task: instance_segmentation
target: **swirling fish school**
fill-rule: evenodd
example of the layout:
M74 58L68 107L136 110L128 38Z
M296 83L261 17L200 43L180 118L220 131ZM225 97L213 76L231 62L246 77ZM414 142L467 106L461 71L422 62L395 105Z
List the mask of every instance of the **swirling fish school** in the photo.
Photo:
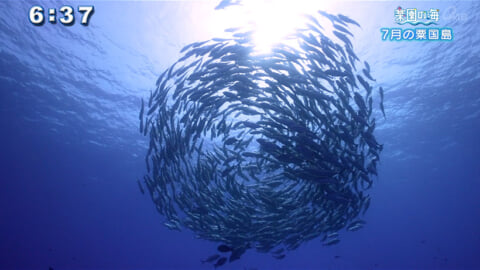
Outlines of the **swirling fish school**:
M182 49L183 56L159 77L156 89L140 112L140 131L150 138L150 145L146 156L147 172L143 180L157 209L166 218L165 225L171 229L179 230L186 228L192 231L200 238L220 243L219 252L230 253L230 261L237 260L248 248L270 254L278 259L284 258L286 250L294 250L304 242L322 236L324 245L338 244L340 230L355 231L366 223L358 218L370 207L370 197L363 192L371 187L382 147L374 137L375 120L372 116L372 92L370 68L366 62L363 71L357 73L355 65L359 62L349 38L349 25L359 25L348 17L320 12L315 16L309 16L308 27L297 31L294 36L297 45L278 44L269 55L255 55L250 31L232 30L232 38L210 40L191 44ZM215 254L204 260L218 267L226 263L227 257ZM318 19L325 18L334 25L331 39Z

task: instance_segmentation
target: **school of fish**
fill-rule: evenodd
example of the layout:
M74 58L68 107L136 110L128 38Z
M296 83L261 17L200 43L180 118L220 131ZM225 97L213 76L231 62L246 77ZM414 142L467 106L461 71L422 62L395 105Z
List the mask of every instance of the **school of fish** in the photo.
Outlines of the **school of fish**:
M197 237L219 243L218 252L202 261L217 267L240 258L247 249L270 254L277 259L283 259L288 251L296 249L305 242L319 237L325 245L338 244L340 230L356 231L366 223L360 217L369 209L370 197L366 192L373 184L382 148L374 136L373 99L376 93L371 85L373 81L368 63L360 61L353 51L349 26L359 27L358 23L343 15L334 15L322 11L306 16L308 23L289 37L287 42L275 45L269 54L256 54L251 32L244 29L227 29L228 38L217 38L188 45L181 50L182 57L159 77L147 103L142 100L140 115L140 132L150 139L145 161L147 170L142 182L138 182L141 191L149 194L159 213L165 217L165 226L174 230L185 228L194 232ZM380 109L384 116L383 90L380 86L378 92ZM330 23L332 30L326 31L325 22Z

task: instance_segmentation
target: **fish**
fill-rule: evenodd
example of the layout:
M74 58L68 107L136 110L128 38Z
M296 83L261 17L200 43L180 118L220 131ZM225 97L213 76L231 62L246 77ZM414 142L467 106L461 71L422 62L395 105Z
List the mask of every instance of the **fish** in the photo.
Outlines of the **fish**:
M223 31L228 32L236 32L242 29L239 27L231 27L233 28L228 28Z
M355 231L361 228L362 228L365 223L365 221L361 220L357 220L352 222L345 228L349 231Z
M386 116L385 114L383 102L384 100L384 91L382 87L379 88L380 98L380 108L383 115L386 120Z
M137 183L141 193L144 194L145 194L145 191L141 184L140 180L137 180Z
M365 90L369 91L371 87L370 86L360 75L357 75L357 78L364 88Z
M336 238L340 235L339 234L338 232L333 232L326 234L324 239L323 240L327 239L328 238Z
M338 37L339 39L343 41L346 46L350 48L354 46L352 44L351 42L348 37L347 38L344 34L337 31L333 31L334 35Z
M144 127L144 121L143 117L144 111L144 102L142 97L141 102L141 109L139 115L140 124L139 131L141 133L143 133Z
M274 255L272 256L276 259L280 259L278 260L285 258L286 255L285 254L281 254L279 255Z
M362 228L364 226L362 225L357 225L355 226L351 226L347 227L347 230L350 231L356 231Z
M360 24L359 24L354 20L344 15L340 14L337 15L339 19L347 23L353 24L359 27L360 27Z
M362 69L363 74L369 79L372 81L376 81L377 80L373 79L371 75L369 70L365 69Z
M353 37L353 34L345 28L343 26L336 24L332 25L334 26L334 28L340 31Z
M371 69L370 70L370 66L367 61L364 61L364 64L367 72L370 73Z
M218 251L223 252L223 253L232 251L232 248L226 245L222 244L221 246L220 244L217 248Z
M324 244L325 246L329 246L337 244L340 242L340 239L336 238L332 239L331 239L325 242Z
M284 252L284 248L280 248L274 251L273 252L273 253L279 255L277 254L282 254Z
M215 269L220 266L224 265L227 261L227 258L225 257L220 257L222 258L218 259L214 265L214 267Z
M354 94L354 98L355 102L359 108L361 112L365 112L367 111L367 107L365 103L365 102L361 96L358 92L355 92Z
M210 263L214 261L220 257L220 255L219 254L215 254L210 256L204 260L202 260L202 263Z
M233 250L229 258L229 262L232 262L236 260L240 259L241 255L245 254L246 248L237 248Z
M236 138L232 137L229 138L224 141L225 146L226 145L231 145L238 141Z
M342 76L346 76L346 74L347 73L336 70L328 70L324 71L325 73L326 74L332 76L340 77Z
M164 225L171 230L174 230L181 231L180 226L177 222L167 221L163 223L165 224Z
M139 120L143 119L144 107L144 101L142 97L141 102L141 109L139 115Z
M208 42L209 41L204 41L200 42L197 42L189 44L183 47L180 51L180 53L183 53L193 47L193 48L198 47ZM163 77L158 78L160 79ZM180 59L179 61L181 61Z
M363 205L363 209L362 214L364 215L366 211L367 211L370 205L370 197L368 197L364 200Z
M284 259L288 250L294 250L311 239L320 238L325 246L339 244L339 230L356 231L365 225L359 216L366 213L372 199L363 193L373 185L383 146L375 136L375 119L372 114L372 104L380 100L383 107L383 89L380 97L371 94L372 88L367 80L374 81L368 63L361 61L354 51L351 25L359 24L346 16L334 15L322 11L308 16L306 24L287 37L299 42L297 48L284 41L273 46L270 54L256 54L253 39L253 30L250 26L228 29L226 35L192 43L183 47L177 61L163 71L156 82L156 88L147 100L142 100L139 117L141 126L140 131L147 139L145 186L158 212L166 218L165 226L173 230L188 229L198 238L218 243L215 254L201 261L211 263L215 268L240 259L248 249L270 253L274 258ZM237 1L221 1L219 8L224 8ZM324 19L331 20L333 28L324 27ZM362 62L364 67L355 69Z

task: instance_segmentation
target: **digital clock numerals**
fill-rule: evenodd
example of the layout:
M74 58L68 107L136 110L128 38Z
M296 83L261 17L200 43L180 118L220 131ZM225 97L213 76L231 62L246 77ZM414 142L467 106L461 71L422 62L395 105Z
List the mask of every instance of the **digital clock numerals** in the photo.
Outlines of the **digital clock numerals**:
M30 22L35 25L43 25L44 23L44 19L43 8L40 6L34 6L30 9L29 16Z
M49 22L53 24L57 23L56 22L56 10L52 8L48 10L49 12Z
M59 10L63 15L63 17L58 20L63 24L68 26L73 25L74 21L74 17L73 13L74 11L72 7L70 6L62 6Z
M56 12L56 8L49 8L47 18L45 17L44 12L44 8L40 6L33 6L29 12L29 19L31 23L37 26L43 25L46 19L54 25L57 21ZM61 15L57 20L64 25L69 26L73 25L75 23L75 19L74 8L70 6L66 5L59 8L58 10ZM78 12L82 14L81 19L81 25L88 25L91 17L94 12L94 6L78 6Z
M92 6L79 6L78 9L79 12L83 14L81 22L82 25L88 25L90 17L94 12L94 7Z

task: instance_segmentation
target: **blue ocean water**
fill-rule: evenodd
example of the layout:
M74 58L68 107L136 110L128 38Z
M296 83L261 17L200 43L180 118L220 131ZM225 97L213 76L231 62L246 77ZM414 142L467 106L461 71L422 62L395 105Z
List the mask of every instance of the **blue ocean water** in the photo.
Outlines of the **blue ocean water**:
M147 98L161 72L175 62L182 47L189 43L214 37L231 24L226 15L236 9L214 10L217 1L81 1L12 1L0 1L0 140L2 144L0 152L0 269L163 269L213 269L210 264L201 264L200 260L214 253L217 244L198 239L189 231L171 231L162 225L163 217L159 215L149 197L140 193L136 182L145 172L144 158L149 143L138 131L138 114L141 98ZM480 269L480 200L477 195L480 188L480 36L478 29L480 5L476 1L367 2L318 3L318 9L344 14L358 21L362 28L355 29L354 47L358 57L369 62L377 84L385 89L385 109L388 119L383 119L378 109L376 137L384 145L377 179L369 193L372 199L371 206L364 218L368 224L360 231L344 233L338 245L326 247L318 240L307 242L281 260L249 250L240 260L221 267L230 269ZM428 10L432 8L441 10L438 27L450 27L454 33L454 40L449 42L382 41L380 28L398 26L393 22L394 10L399 6ZM36 27L28 21L29 9L35 5L56 9L67 4L73 6L94 4L95 11L88 26L81 26L79 17L73 26L46 23Z

